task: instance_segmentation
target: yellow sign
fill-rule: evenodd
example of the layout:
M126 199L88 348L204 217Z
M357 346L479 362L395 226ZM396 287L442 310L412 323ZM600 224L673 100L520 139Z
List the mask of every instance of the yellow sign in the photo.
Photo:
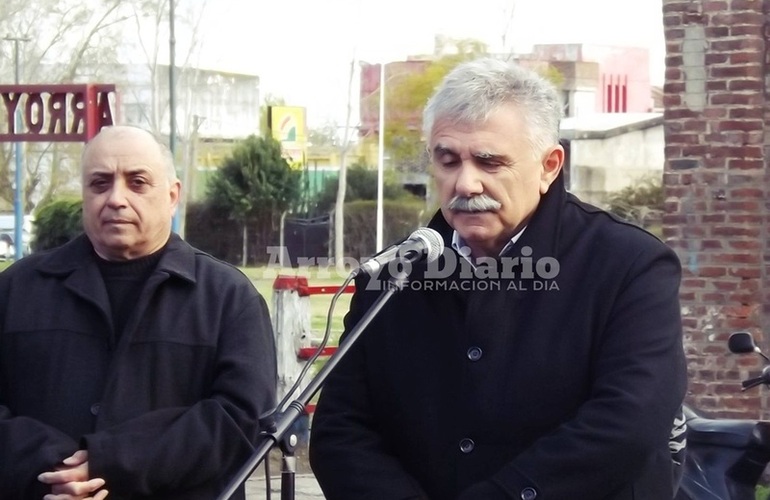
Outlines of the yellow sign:
M268 126L270 129L272 137L281 143L283 153L286 158L294 168L303 168L305 159L307 147L307 137L305 116L306 111L304 107L276 106L270 106L268 109Z

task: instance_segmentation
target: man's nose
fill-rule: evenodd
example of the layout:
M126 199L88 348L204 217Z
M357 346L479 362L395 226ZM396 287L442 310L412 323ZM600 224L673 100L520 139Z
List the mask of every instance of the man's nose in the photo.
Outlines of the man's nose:
M119 207L127 205L126 197L128 189L123 183L119 182L115 182L112 186L107 200L107 204L112 207Z
M483 186L480 174L477 167L470 161L465 161L459 168L457 175L455 189L457 195L464 196L466 197L481 194L483 191Z

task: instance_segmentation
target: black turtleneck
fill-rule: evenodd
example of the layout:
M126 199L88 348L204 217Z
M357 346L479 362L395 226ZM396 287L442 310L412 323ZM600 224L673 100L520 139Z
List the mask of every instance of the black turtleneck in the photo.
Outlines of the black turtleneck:
M150 255L127 261L107 261L97 255L97 262L103 278L109 298L115 334L119 338L148 278L157 265L166 247L164 247Z

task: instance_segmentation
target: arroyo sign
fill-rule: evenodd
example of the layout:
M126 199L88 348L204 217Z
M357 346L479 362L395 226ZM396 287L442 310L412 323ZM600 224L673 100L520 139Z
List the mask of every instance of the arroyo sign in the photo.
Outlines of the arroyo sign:
M18 261L22 256L23 237L22 230L23 222L21 142L86 142L95 136L101 128L113 124L113 114L111 110L110 95L115 93L115 84L76 84L20 85L0 85L0 142L16 142L16 166L14 176L14 227L15 257Z
M115 91L115 84L54 84L50 85L0 85L0 142L85 142L92 138L101 128L113 124L110 97ZM21 120L16 120L17 111Z

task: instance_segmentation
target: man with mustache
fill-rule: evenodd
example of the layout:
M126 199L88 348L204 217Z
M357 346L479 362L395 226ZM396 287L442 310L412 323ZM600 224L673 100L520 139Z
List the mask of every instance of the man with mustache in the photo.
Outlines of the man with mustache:
M260 430L259 416L275 405L276 369L274 341L266 304L249 279L238 270L190 246L170 230L180 193L171 153L148 132L134 127L117 126L104 129L86 145L82 157L83 235L52 251L37 253L15 263L0 277L0 497L23 500L128 499L214 499L252 452Z
M443 265L457 264L449 278L436 278L430 265L414 265L411 280L436 280L485 286L406 286L391 299L332 373L323 387L312 424L310 462L328 500L504 500L663 500L673 498L678 466L669 446L671 430L687 388L678 296L681 266L674 252L652 235L574 197L566 191L562 169L565 153L558 140L562 105L553 86L533 72L512 63L486 58L459 65L446 77L426 106L423 125L441 209L428 224L442 235L445 245ZM361 318L380 294L361 275L345 323L347 333Z

